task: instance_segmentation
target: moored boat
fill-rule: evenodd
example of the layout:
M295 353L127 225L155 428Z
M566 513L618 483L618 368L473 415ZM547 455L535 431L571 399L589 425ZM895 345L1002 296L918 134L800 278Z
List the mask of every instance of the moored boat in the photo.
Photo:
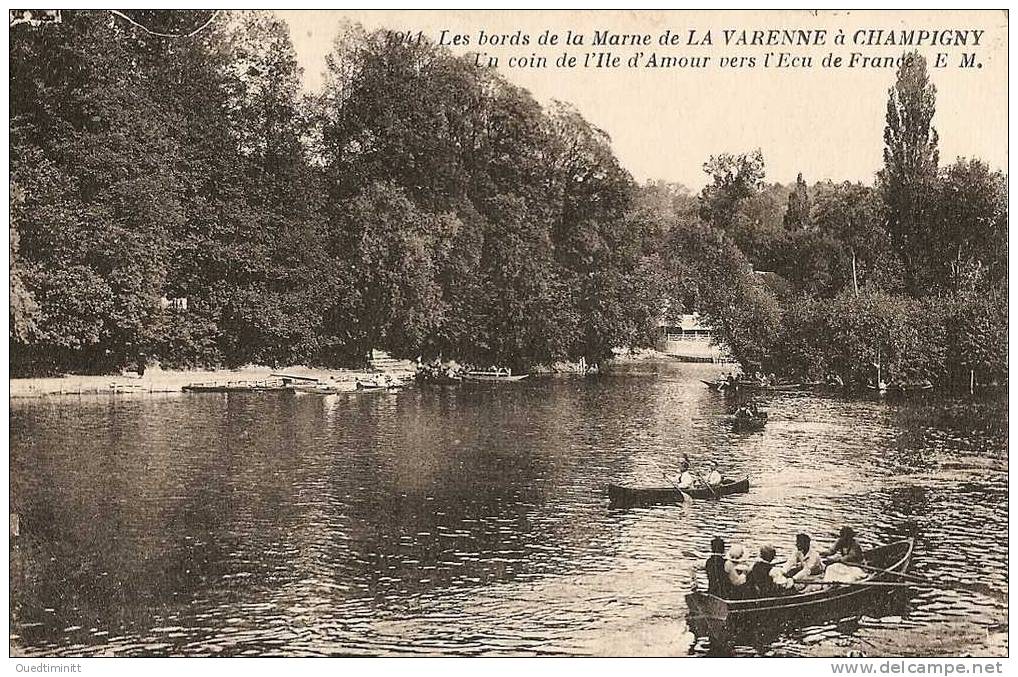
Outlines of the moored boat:
M286 387L282 381L277 379L268 379L259 381L244 381L246 380L219 382L197 382L186 385L181 388L182 392L195 393L233 393L252 392L285 391Z
M783 383L773 384L751 383L747 383L743 386L754 391L779 392L796 391L801 390L805 387L800 383Z
M749 477L740 480L725 478L720 486L714 489L706 487L697 487L681 491L673 486L651 487L630 487L612 484L607 485L610 504L616 507L630 507L643 505L666 504L676 504L684 501L684 493L695 499L707 499L741 493L749 492Z
M893 390L903 393L912 392L918 392L932 390L934 387L932 383L928 380L920 380L922 381L908 382L901 382L895 383L892 387Z
M696 634L710 638L712 647L729 647L741 637L750 637L759 632L798 626L813 622L841 619L868 613L876 603L887 597L888 588L903 581L896 573L904 574L910 564L914 549L914 539L910 538L864 551L865 564L887 572L877 572L857 583L825 586L815 591L776 597L741 600L726 599L698 591L686 595L690 629Z
M470 371L462 376L462 381L477 382L515 382L527 378L530 374L511 375L513 374L503 371Z
M462 375L435 374L422 375L419 371L417 378L418 382L425 385L459 385L463 379Z
M321 395L329 395L353 391L348 387L340 387L336 384L315 383L311 384L297 384L286 387L289 392L300 395L312 394Z
M402 383L396 382L383 383L368 381L367 382L358 380L356 383L356 390L363 392L394 392L400 390L404 387Z

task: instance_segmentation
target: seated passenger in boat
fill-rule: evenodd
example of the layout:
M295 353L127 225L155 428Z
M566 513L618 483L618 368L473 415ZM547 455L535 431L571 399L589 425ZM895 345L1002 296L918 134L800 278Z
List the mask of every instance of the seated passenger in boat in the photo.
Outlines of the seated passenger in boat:
M732 597L732 588L725 567L725 559L724 554L725 544L722 538L715 536L711 542L711 553L706 562L705 566L708 582L708 594L727 599Z
M822 557L828 562L824 574L824 581L849 583L858 581L866 577L866 573L862 568L851 565L864 563L862 549L856 539L854 530L848 526L843 526L840 531L838 540L830 549L821 553Z
M712 461L709 466L709 470L706 479L706 483L710 486L716 488L722 484L723 479L719 469L718 463L716 461Z
M745 559L745 550L743 546L739 544L734 544L729 549L727 557L724 564L725 571L728 577L728 581L732 588L733 597L740 597L745 589L743 587L747 580L747 574L749 570L749 566Z
M796 582L800 582L809 577L823 574L824 568L820 553L816 547L812 545L809 535L801 533L796 536L796 548L794 554L786 563L783 569L783 573L791 578Z
M789 592L794 587L794 581L784 575L780 568L776 567L773 563L776 552L772 546L761 546L759 560L754 564L747 577L747 596L755 598L780 596Z

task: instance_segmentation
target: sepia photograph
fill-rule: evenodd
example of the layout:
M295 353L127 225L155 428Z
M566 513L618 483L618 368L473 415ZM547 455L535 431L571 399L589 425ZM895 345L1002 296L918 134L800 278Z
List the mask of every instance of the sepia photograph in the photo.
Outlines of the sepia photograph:
M9 9L9 668L20 672L111 671L120 659L242 657L662 657L795 660L813 672L926 673L933 659L960 659L960 674L1002 673L1008 654L1008 10L310 10L256 9ZM720 664L692 660L694 676Z

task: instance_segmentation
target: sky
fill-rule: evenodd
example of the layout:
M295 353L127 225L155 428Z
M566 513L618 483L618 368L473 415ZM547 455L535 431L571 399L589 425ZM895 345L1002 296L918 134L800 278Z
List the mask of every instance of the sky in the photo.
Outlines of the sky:
M875 11L853 12L789 10L757 11L332 11L275 11L289 26L308 92L320 89L326 56L343 21L362 23L363 27L418 32L438 42L442 33L471 35L471 46L449 46L455 54L484 51L500 58L499 69L509 81L528 89L542 104L557 99L574 105L589 121L607 132L622 163L639 182L654 179L679 182L696 191L707 181L701 167L710 155L763 150L769 181L792 182L800 171L808 182L831 179L871 182L882 161L884 119L888 90L895 80L895 68L823 68L823 56L833 52L847 60L854 51L864 56L899 57L906 47L853 45L856 35L885 42L905 31L964 31L968 46L924 46L919 49L931 63L939 52L947 56L949 67L930 70L937 91L937 112L933 122L939 132L941 165L961 156L980 158L996 169L1007 168L1007 15L1001 11ZM586 53L610 51L624 58L639 52L679 57L711 57L705 68L554 68L555 59L566 51L582 59ZM734 37L774 29L827 30L823 46L724 46L725 30ZM651 46L593 47L590 42L594 30L651 36ZM478 47L476 43L480 31L495 35L529 34L529 46ZM763 68L761 62L767 52L812 57L812 67ZM587 36L584 46L536 45L536 38L546 30L563 38L567 30ZM547 56L549 69L509 67L508 56ZM721 66L721 57L753 57L756 68ZM684 44L662 48L656 41L666 29L681 36ZM979 67L958 68L962 53L975 53ZM832 44L838 29L845 30L847 45ZM709 30L712 45L701 44ZM983 31L974 47L974 31Z

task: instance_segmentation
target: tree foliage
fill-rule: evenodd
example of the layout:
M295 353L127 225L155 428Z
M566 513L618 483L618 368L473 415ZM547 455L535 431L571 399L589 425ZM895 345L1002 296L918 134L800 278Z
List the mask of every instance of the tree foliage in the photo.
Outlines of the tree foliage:
M665 312L700 312L743 364L865 375L875 350L893 372L904 375L1001 374L1000 338L1006 330L1006 176L973 159L938 170L934 90L921 57L907 58L889 95L883 167L875 187L849 183L766 183L762 151L711 156L703 166L709 182L699 194L661 182L637 186L615 156L609 136L566 103L543 106L498 73L432 44L350 24L341 28L329 55L324 92L308 97L286 25L264 12L180 12L132 10L126 15L159 31L189 37L161 37L106 11L66 11L61 24L17 27L10 35L11 157L10 307L12 366L16 372L67 370L106 371L156 358L170 366L265 364L350 364L380 347L399 357L440 357L523 368L564 359L601 363L620 346L650 346Z

